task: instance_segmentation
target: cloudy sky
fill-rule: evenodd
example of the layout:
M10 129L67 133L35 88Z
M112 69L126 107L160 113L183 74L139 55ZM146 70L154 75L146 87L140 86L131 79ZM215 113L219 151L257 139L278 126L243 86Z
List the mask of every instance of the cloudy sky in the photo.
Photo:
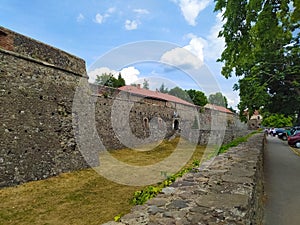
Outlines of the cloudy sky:
M149 81L151 90L157 88L163 83L169 88L178 86L184 89L194 89L204 91L207 96L217 91L221 92L227 97L229 105L235 108L239 100L237 92L232 91L232 87L236 80L232 79L228 80L221 76L221 70L222 64L216 62L224 47L224 41L217 36L222 24L222 18L220 13L213 12L214 6L214 0L154 0L150 1L142 0L60 0L47 1L33 0L0 0L0 25L61 49L82 58L86 61L87 70L90 77L90 83L94 80L96 75L104 72L121 73L128 85L134 82L143 82L144 78Z

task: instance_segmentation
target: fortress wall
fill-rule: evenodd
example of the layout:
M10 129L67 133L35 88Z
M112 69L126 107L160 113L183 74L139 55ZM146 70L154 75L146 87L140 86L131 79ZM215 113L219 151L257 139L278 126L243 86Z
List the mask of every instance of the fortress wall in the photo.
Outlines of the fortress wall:
M72 126L72 101L79 78L86 76L85 69L85 61L64 52L21 35L0 27L0 122L0 187L18 184L27 181L41 179L64 172L88 167L77 148L74 137Z
M136 96L125 92L103 87L97 87L88 84L84 60L78 58L67 53L4 28L0 26L0 161L0 187L16 185L24 182L46 178L60 173L99 165L98 152L105 149L118 149L128 146L135 146L172 137L179 135L203 145L207 144L213 136L217 142L227 143L236 137L248 132L246 127L236 123L237 119L231 115L149 98ZM87 87L85 94L74 99L80 82ZM86 138L84 142L76 143L75 134L80 134ZM81 149L87 149L88 154L82 153ZM74 105L80 107L78 111L74 110ZM78 125L83 117L82 127ZM224 140L221 136L225 132Z
M119 149L128 146L134 146L160 140L164 138L169 139L175 135L179 135L194 142L201 145L205 145L209 142L217 144L226 144L238 137L244 136L249 133L246 124L241 125L236 115L194 107L153 99L138 96L123 92L116 89L100 87L93 87L96 89L101 89L100 94L96 95L95 112L95 117L97 133L106 149ZM179 130L176 131L174 125L176 119L179 123ZM102 93L110 93L108 96Z

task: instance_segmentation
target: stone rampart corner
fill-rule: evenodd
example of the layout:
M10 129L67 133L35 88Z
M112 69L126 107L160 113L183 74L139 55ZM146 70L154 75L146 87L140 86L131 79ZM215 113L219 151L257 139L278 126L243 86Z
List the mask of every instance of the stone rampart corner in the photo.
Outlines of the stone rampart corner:
M55 67L59 69L65 70L71 72L76 75L83 76L87 77L86 72L86 68L84 60L77 57L54 47L48 45L10 30L0 26L0 50L7 51L26 58L42 62Z

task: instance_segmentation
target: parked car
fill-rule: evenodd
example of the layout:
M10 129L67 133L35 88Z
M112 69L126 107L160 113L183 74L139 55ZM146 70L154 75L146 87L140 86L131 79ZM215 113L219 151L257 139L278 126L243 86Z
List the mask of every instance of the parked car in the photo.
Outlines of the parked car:
M279 136L277 135L281 134L285 132L285 129L283 128L276 128L275 131L275 135Z
M280 128L279 133L278 131L277 136L280 140L281 139L285 141L287 140L288 136L290 136L291 127L290 129L290 127L285 127L287 128Z
M300 148L300 132L296 132L296 133L288 137L288 144L291 146L298 148Z
M288 128L287 127L283 133L278 133L277 137L278 135L278 139L279 138L283 140L287 140L289 136L291 136L292 135L300 132L300 126L295 126L297 127Z
M288 138L288 136L289 136L287 131L285 131L283 132L278 134L278 138L284 140L285 142Z
M290 135L296 134L295 133L300 131L300 126L297 126L293 127L290 131Z

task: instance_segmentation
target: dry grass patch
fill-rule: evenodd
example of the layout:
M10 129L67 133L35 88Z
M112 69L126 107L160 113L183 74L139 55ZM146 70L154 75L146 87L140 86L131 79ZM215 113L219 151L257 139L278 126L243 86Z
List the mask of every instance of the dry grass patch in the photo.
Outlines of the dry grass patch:
M42 225L50 224L61 225L72 224L81 225L86 224L90 225L103 223L113 219L117 214L129 212L132 206L129 201L135 191L142 189L144 187L135 187L122 185L108 180L101 176L92 169L78 171L64 174L44 180L31 182L15 187L4 188L0 190L0 197L1 201L0 208L0 224L11 225ZM167 157L173 152L176 147L182 148L184 154L184 146L190 144L186 142L181 146L177 146L179 139L175 139L170 142L165 141L151 151L137 151L126 149L110 152L114 157L125 162L136 165L153 164ZM204 148L198 145L193 155L186 167L191 166L194 159L201 159Z

